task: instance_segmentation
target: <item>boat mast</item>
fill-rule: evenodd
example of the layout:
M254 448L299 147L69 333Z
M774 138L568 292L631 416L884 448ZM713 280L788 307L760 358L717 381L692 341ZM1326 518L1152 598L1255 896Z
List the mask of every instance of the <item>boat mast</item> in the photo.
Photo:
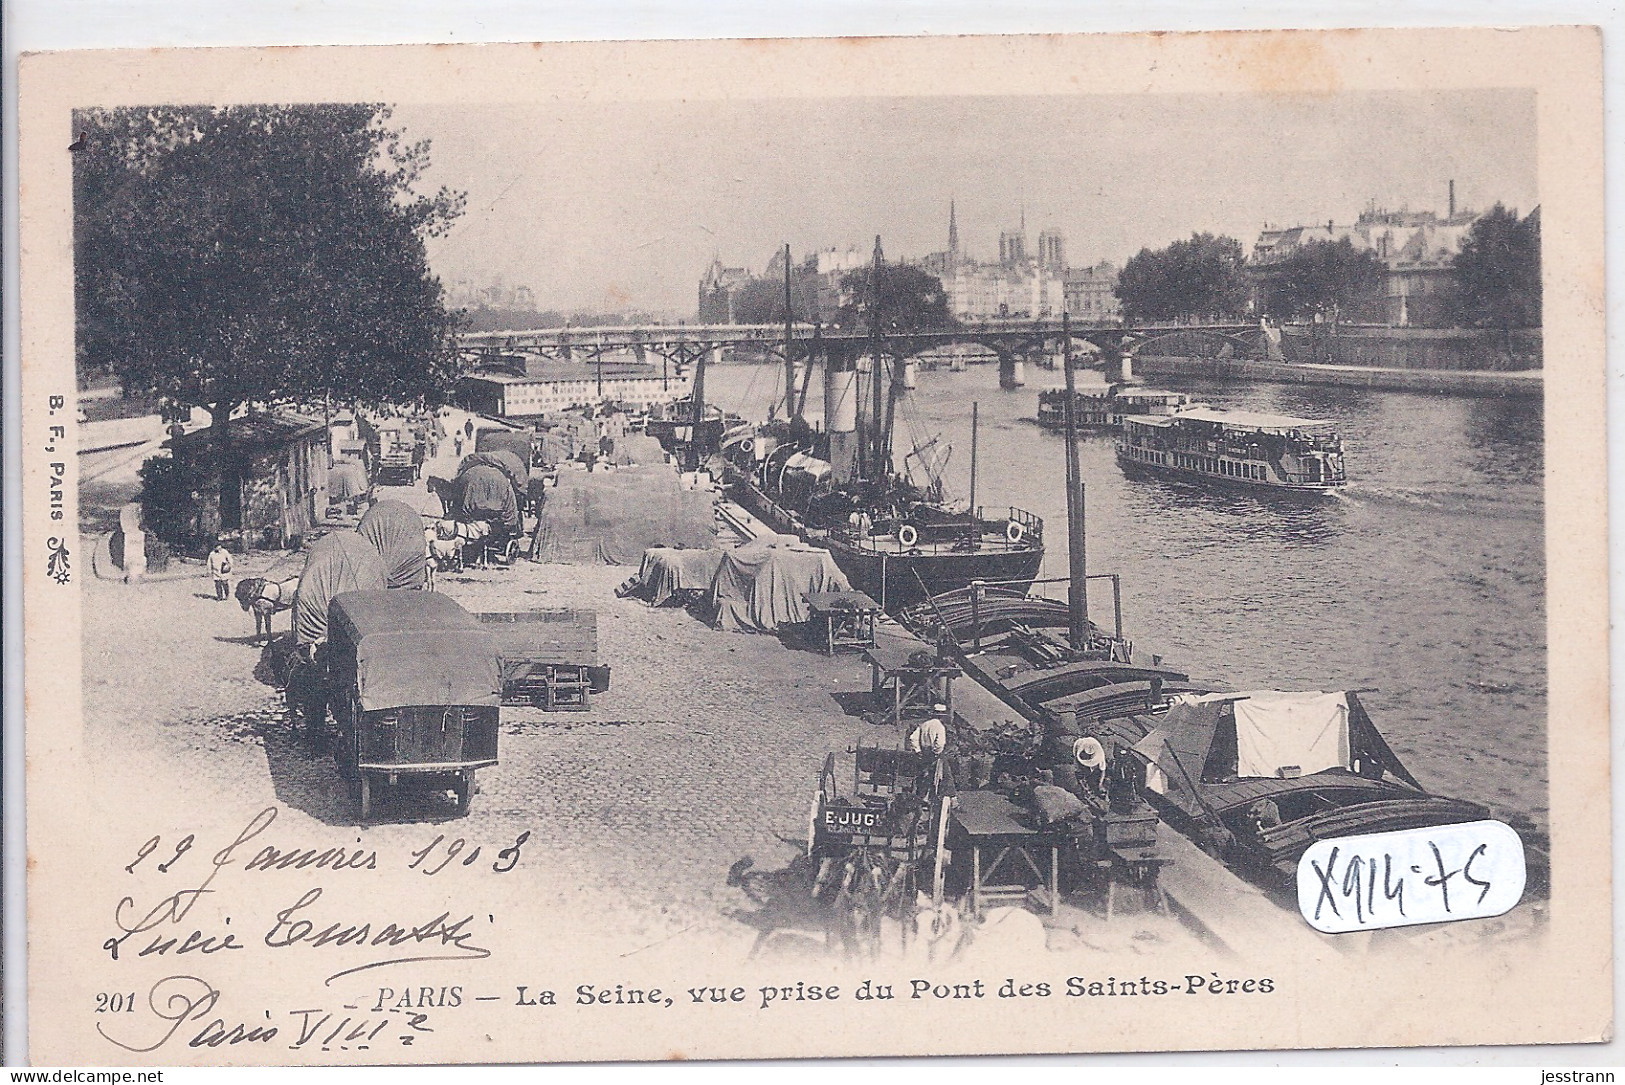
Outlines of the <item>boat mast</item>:
M873 416L870 438L869 462L866 476L872 480L882 480L890 470L884 435L881 428L882 412L881 402L884 389L881 354L880 302L880 282L883 259L880 236L876 234L870 285L871 305L870 309L871 355L871 404Z
M815 362L822 356L821 333L821 324L815 321L812 338L795 411L795 417L804 417L811 377ZM826 375L828 366L825 360ZM824 427L828 428L827 418Z
M1064 421L1066 444L1065 473L1068 527L1069 584L1068 593L1069 642L1073 652L1082 652L1087 644L1088 617L1084 493L1080 472L1076 411L1076 383L1073 369L1069 314L1062 312L1063 364L1065 379Z
M711 350L702 347L696 358L694 379L692 389L692 421L689 440L690 460L689 471L699 471L702 465L701 433L705 410L705 373L706 359Z
M794 368L792 357L792 341L793 337L791 283L791 256L790 247L787 242L784 247L784 286L785 326L784 349L785 383L785 417L788 422L800 413L796 406Z
M970 476L969 495L972 541L980 541L980 526L976 503L979 407L979 402L973 402L970 462Z

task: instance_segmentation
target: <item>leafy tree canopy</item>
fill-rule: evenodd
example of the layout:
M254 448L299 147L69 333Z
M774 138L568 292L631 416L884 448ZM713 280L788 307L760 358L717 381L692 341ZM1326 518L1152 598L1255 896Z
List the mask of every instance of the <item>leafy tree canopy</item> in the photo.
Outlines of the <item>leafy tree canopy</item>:
M879 296L881 331L888 335L903 335L950 328L954 322L948 307L948 298L939 278L913 266L883 264L880 269ZM870 285L875 271L871 265L847 273L841 281L842 295L847 299L837 311L835 320L842 328L860 328L866 331L871 327L871 310L874 295Z
M1473 224L1453 261L1456 284L1456 319L1464 325L1497 328L1509 332L1514 328L1539 326L1542 318L1540 227L1536 214L1520 219L1516 212L1498 203Z
M785 319L784 284L782 278L764 277L748 279L736 292L733 302L734 323L745 324L780 323ZM792 271L791 284L791 311L794 321L810 321L816 319L817 284L812 276Z
M1125 264L1115 291L1122 303L1124 318L1129 321L1160 320L1188 317L1225 317L1239 315L1244 308L1247 290L1241 271L1243 252L1240 242L1233 238L1198 232L1186 240L1177 241L1161 250L1143 249Z
M1346 317L1372 316L1380 301L1384 272L1382 262L1368 250L1356 250L1347 237L1335 241L1310 241L1280 261L1267 267L1263 276L1261 299L1264 311L1273 317L1290 319L1318 312L1336 311Z
M429 196L417 191L429 161L428 141L406 143L382 105L196 107L82 111L75 120L84 142L74 161L77 350L80 367L111 367L129 392L154 392L228 416L232 408L248 401L324 396L371 403L437 397L455 376L455 319L444 306L441 284L428 270L424 240L442 234L461 212L464 197L443 189Z

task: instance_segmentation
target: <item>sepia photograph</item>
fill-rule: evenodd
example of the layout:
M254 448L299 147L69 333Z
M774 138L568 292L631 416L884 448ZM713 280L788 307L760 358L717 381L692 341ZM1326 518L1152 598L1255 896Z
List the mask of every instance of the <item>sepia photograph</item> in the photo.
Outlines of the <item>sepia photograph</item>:
M1609 1035L1611 979L1600 245L1584 224L1601 206L1599 37L1583 30L1059 38L914 39L36 55L23 61L24 252L24 546L28 604L31 1059L62 1064L356 1064L1378 1046L1595 1041ZM1594 962L1597 982L1566 998L1522 999L1570 981ZM1422 1010L1421 976L1450 1007Z

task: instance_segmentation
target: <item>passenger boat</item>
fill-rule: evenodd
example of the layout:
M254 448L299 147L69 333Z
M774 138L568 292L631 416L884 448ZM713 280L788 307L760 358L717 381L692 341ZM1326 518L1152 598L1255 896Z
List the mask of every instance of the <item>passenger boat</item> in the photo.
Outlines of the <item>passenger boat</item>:
M1140 415L1125 417L1116 446L1117 461L1128 476L1146 475L1272 492L1321 494L1346 485L1342 442L1332 423L1279 415L1197 406L1164 416Z
M1116 386L1103 384L1076 389L1073 393L1076 426L1081 430L1101 430L1111 428L1117 423L1112 409ZM1037 423L1047 429L1061 430L1065 424L1066 389L1052 388L1041 391L1038 400Z
M1178 412L1189 404L1189 397L1185 393L1120 384L1108 384L1079 388L1074 393L1076 426L1081 430L1100 430L1117 429L1126 416L1164 416ZM1065 390L1061 388L1041 390L1038 402L1037 423L1047 429L1062 430L1065 424Z
M945 503L941 480L921 448L908 456L923 465L929 480L921 484L894 469L892 426L907 392L901 360L888 361L880 328L878 296L871 295L869 377L873 384L858 428L859 366L842 369L826 365L826 430L814 431L805 421L793 394L793 365L786 377L785 420L731 430L723 439L723 453L732 490L740 503L778 532L794 534L828 550L854 589L868 594L889 612L979 580L1026 588L1038 574L1044 556L1043 519L1020 508L976 506L974 456L969 508L955 508ZM872 282L878 284L883 261L877 237ZM793 352L788 325L785 354Z

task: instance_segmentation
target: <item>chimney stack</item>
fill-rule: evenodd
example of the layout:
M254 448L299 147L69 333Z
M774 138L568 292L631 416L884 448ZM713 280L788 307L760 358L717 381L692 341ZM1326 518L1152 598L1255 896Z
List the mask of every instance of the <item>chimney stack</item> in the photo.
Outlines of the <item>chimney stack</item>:
M1456 214L1455 184L1453 178L1449 182L1448 211L1448 218L1453 220Z

